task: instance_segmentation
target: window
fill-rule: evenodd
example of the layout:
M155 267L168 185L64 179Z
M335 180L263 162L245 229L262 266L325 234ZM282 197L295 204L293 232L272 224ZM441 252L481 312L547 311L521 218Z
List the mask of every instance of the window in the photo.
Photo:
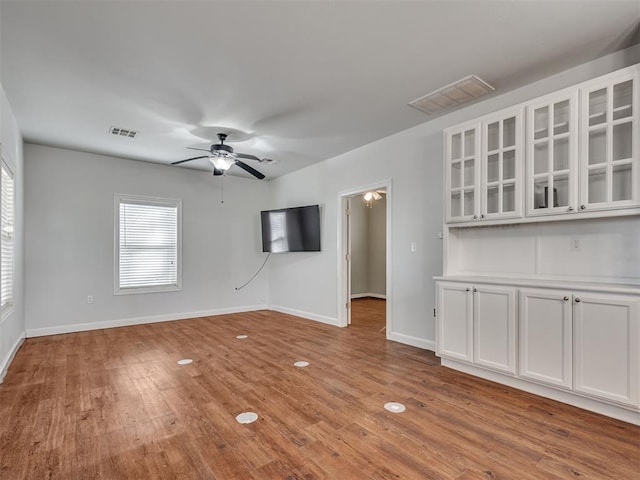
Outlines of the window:
M3 318L13 306L14 282L14 259L15 251L14 230L15 212L14 205L15 201L14 190L14 178L13 173L3 159L1 170L1 264L1 275L0 308Z
M176 200L115 194L116 229L115 250L115 294L144 293L181 290L181 200Z

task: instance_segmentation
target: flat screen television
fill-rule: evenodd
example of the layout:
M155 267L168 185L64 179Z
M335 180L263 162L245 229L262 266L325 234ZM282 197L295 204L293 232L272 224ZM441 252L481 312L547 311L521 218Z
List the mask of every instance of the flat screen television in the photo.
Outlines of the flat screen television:
M320 251L320 218L318 205L306 206L264 211L261 212L262 240L263 252L279 253L290 252Z

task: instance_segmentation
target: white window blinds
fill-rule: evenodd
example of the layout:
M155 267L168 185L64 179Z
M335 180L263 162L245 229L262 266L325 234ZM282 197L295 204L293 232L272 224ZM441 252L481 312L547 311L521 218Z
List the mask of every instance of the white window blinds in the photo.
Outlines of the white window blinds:
M160 291L164 289L154 287L179 287L179 250L179 219L180 207L179 202L159 201L129 200L122 196L119 200L118 215L118 284L116 290L119 294L128 289L136 289L136 291Z
M15 211L14 204L14 179L13 174L9 168L2 161L1 178L1 256L1 287L0 298L2 312L13 305L14 275L14 257L15 253L14 230Z

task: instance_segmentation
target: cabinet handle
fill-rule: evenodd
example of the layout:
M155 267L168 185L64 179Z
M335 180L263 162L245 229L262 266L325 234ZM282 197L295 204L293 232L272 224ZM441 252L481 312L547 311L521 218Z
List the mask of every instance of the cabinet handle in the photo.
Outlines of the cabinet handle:
M581 302L580 298L575 298L575 302L577 303Z
M564 296L564 301L566 301L564 302L569 301L569 297L568 296Z
M470 288L467 288L465 289L467 293L468 292L470 291Z
M485 215L483 214L481 214L481 218L485 218Z
M568 209L568 211L573 211L574 209L574 207L573 206L569 206Z
M473 218L476 219L479 217L476 215L474 215Z
M474 286L473 291L474 293L478 291L477 290Z
M583 210L587 209L586 208L586 205L582 204L584 205L580 205L580 209Z

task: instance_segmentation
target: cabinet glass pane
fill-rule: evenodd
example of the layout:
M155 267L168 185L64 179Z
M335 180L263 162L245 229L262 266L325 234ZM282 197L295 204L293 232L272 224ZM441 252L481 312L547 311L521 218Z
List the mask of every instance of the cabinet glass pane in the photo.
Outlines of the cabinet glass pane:
M494 182L499 180L499 154L493 154L488 156L487 165L487 182Z
M632 164L625 164L623 165L617 165L613 167L612 186L612 200L615 201L628 200L632 199Z
M534 174L544 173L548 172L549 165L548 161L549 157L549 150L547 142L535 145L534 150Z
M450 213L452 217L461 217L461 208L462 204L461 199L461 192L455 192L451 194L450 207Z
M466 216L475 214L474 202L475 196L475 190L468 190L464 192L464 210L463 214Z
M451 137L451 159L457 159L461 158L462 152L462 134L458 133Z
M599 203L607 201L607 191L606 168L589 169L588 180L588 203Z
M474 159L464 161L463 184L465 186L473 186L475 182L475 163Z
M589 132L589 144L588 161L589 165L592 165L606 162L606 129L599 129Z
M539 108L534 111L534 139L538 139L545 138L549 136L548 128L549 120L549 106L544 106L546 107Z
M589 126L596 125L606 122L606 104L607 92L606 88L605 88L589 93Z
M547 208L548 203L547 199L548 187L549 183L548 178L544 178L536 179L534 183L534 209L538 209Z
M503 148L511 147L515 145L516 129L516 121L515 117L509 117L503 121Z
M568 138L556 139L554 143L553 163L553 167L554 171L558 171L565 170L569 168L569 142Z
M565 207L569 205L569 174L561 174L554 176L553 181L553 201L555 207Z
M511 150L503 153L503 180L508 180L515 179L515 150Z
M503 193L502 212L511 212L515 211L515 185L513 184L503 185Z
M613 119L615 120L632 116L633 90L632 85L633 87L632 79L614 86L613 89Z
M471 156L475 154L475 130L469 130L465 132L465 136L464 153L465 157Z
M493 151L499 149L499 122L495 122L488 126L487 137L487 147L488 151Z
M554 135L558 135L566 133L569 131L569 101L568 100L561 102L554 104Z
M494 186L487 189L487 213L490 214L499 212L499 186Z
M461 162L452 162L451 165L450 176L451 188L459 188L461 181Z
M632 125L631 121L626 123L614 125L612 138L613 142L613 160L627 159L632 157Z

